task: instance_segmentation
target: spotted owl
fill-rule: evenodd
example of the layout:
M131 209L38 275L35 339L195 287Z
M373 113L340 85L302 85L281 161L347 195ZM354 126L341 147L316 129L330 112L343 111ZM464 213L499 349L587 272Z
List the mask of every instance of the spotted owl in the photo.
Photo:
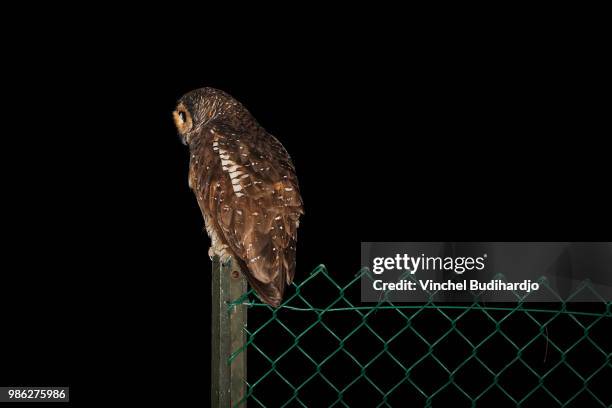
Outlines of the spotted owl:
M285 286L291 283L295 274L297 232L300 217L304 212L295 169L290 157L281 143L261 126L244 106L228 94L222 91L207 87L192 91L181 97L172 115L180 137L189 148L190 156L188 182L195 195L203 216L206 230L211 240L209 257L219 256L222 262L227 262L230 257L236 262L261 299L268 304L277 307L281 302Z

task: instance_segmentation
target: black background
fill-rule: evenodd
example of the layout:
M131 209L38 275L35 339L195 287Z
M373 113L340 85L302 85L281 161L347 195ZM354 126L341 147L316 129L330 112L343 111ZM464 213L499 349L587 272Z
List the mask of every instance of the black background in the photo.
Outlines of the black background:
M71 385L74 404L113 399L112 392L135 401L160 401L177 405L208 402L210 261L207 256L208 242L197 205L187 185L187 151L178 138L170 116L176 101L186 91L206 85L223 89L247 106L260 123L284 144L295 163L306 210L299 232L297 280L322 263L340 280L358 271L360 241L606 240L610 238L609 128L604 95L609 95L604 58L596 46L564 39L558 42L506 39L490 43L458 42L445 37L432 44L394 36L371 44L345 35L285 42L272 52L269 42L283 36L277 31L260 40L248 36L222 43L217 30L213 37L155 27L150 31L130 30L132 22L121 21L121 35L112 27L96 36L75 39L84 27L64 31L55 25L52 36L41 35L27 45L11 45L10 102L2 141L4 197L4 266L0 302L3 318L0 383L8 385Z

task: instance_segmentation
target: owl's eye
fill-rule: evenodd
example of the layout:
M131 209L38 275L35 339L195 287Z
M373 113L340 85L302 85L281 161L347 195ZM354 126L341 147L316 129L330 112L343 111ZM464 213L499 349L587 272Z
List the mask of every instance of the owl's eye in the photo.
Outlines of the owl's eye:
M172 113L173 119L179 133L182 134L191 130L193 124L192 122L192 118L189 111L185 105L181 102L177 107Z

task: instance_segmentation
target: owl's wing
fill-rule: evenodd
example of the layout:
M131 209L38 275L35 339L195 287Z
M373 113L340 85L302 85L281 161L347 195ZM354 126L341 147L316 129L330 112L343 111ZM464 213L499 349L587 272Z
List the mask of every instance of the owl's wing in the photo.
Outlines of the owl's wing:
M211 148L206 150L212 155L206 162L209 170L200 169L208 175L207 202L203 203L203 211L215 227L220 238L236 256L252 286L264 301L274 306L280 304L285 286L291 283L295 274L297 230L300 216L304 211L294 167L288 154L280 142L260 128L238 131L224 125L217 125L209 129Z

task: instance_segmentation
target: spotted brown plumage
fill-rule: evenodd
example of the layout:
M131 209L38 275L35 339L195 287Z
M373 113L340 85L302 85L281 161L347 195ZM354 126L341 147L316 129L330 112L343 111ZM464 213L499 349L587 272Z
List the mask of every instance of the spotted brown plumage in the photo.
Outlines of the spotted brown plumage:
M188 93L181 98L173 115L179 134L190 151L189 184L195 195L204 218L206 230L212 242L209 256L218 255L224 263L231 257L237 261L249 282L263 301L275 307L279 305L286 285L291 283L295 272L297 231L300 217L304 211L294 167L289 155L281 143L260 126L246 108L225 92L210 88L201 88Z

